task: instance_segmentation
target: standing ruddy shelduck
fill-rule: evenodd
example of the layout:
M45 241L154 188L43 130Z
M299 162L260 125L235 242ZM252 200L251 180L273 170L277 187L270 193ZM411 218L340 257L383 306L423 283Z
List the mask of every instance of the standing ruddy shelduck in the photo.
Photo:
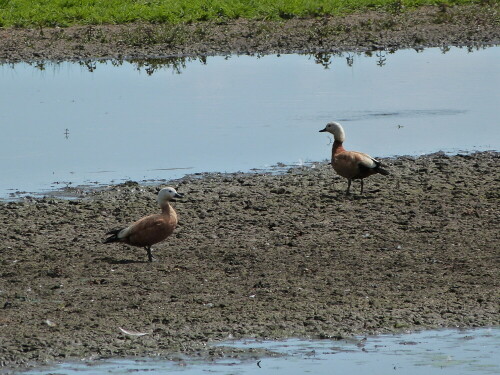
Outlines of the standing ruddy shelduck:
M349 194L350 187L352 179L361 179L361 194L363 194L363 179L371 175L379 173L383 175L388 175L390 172L380 167L382 166L381 162L364 153L353 151L346 151L343 146L343 143L345 139L345 134L341 124L334 122L329 122L323 130L318 131L321 132L328 132L334 135L334 141L332 149L332 156L331 163L333 168L339 175L348 179L348 185L346 193Z
M145 248L147 252L149 261L152 262L153 258L151 251L151 246L164 240L172 234L177 225L178 221L177 215L174 209L169 203L173 198L180 198L184 195L179 193L173 188L169 186L160 190L158 194L158 202L162 210L162 214L155 214L144 217L127 227L110 231L105 234L112 235L103 242L106 243L120 242L134 246Z

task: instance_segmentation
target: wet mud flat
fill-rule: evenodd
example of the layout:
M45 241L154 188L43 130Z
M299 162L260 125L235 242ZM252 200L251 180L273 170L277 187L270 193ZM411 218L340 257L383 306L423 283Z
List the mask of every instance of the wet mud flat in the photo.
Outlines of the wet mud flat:
M164 57L201 56L223 54L322 53L326 52L392 50L407 48L417 48L451 46L476 46L500 44L499 12L500 6L498 2L486 1L480 5L423 7L416 9L405 9L396 2L393 10L388 12L372 11L351 14L346 16L305 19L293 19L279 22L238 19L175 25L161 24L144 24L79 26L64 28L36 28L30 29L0 28L0 62L102 59L152 59Z
M103 246L104 232L159 210L155 202L157 187L144 187L132 182L111 187L74 201L45 198L0 204L0 364L6 369L68 359L160 355L184 353L212 356L241 355L242 350L205 347L208 341L245 337L272 338L296 337L339 338L354 335L442 327L473 327L499 325L499 251L500 155L497 151L451 156L440 153L419 157L400 157L387 160L392 176L373 176L365 181L365 195L359 196L359 182L352 183L353 195L345 197L346 181L336 176L326 162L307 167L295 167L282 174L261 173L209 174L190 176L168 183L187 195L174 204L181 222L173 236L153 249L156 262L148 263L145 250L116 244ZM149 333L141 337L127 336L119 328Z

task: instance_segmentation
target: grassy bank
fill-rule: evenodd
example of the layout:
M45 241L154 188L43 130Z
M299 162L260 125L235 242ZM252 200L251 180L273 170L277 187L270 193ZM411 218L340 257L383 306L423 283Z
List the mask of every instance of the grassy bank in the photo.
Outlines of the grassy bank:
M96 24L121 24L140 21L156 23L173 23L235 19L240 18L277 20L301 17L313 17L344 14L355 11L361 11L369 9L380 9L398 13L405 9L426 5L437 5L446 6L486 2L487 0L352 0L165 0L43 0L39 1L27 0L0 0L0 27L47 27Z

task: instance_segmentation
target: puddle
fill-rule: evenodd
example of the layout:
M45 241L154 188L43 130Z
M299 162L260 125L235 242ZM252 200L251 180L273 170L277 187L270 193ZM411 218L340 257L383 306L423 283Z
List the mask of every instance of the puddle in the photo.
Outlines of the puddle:
M500 76L497 62L500 58L500 47L492 47L472 52L457 48L445 49L403 50L392 53L378 52L372 56L351 54L308 56L304 55L209 57L202 59L171 60L150 62L116 62L112 61L29 65L25 63L0 66L0 121L2 132L0 139L0 198L17 197L27 194L83 185L90 187L126 181L152 181L176 178L192 173L249 171L253 168L267 168L280 162L290 166L329 158L331 146L329 136L317 132L330 120L340 120L346 128L348 147L378 156L415 155L443 150L452 153L500 149L500 131L498 115Z
M301 374L348 374L352 373L378 375L395 374L424 375L498 374L500 370L500 360L497 355L500 349L500 328L485 328L474 330L452 330L426 331L408 334L361 337L355 339L335 341L327 340L305 340L293 339L282 341L262 341L248 340L225 343L234 347L249 349L254 348L267 349L275 354L271 356L248 356L244 359L222 359L208 362L196 359L185 358L167 361L150 359L126 360L110 360L64 364L48 369L25 372L26 375L57 375L90 374L95 375L133 373L141 374L180 373L184 375L211 374L282 374L286 375Z

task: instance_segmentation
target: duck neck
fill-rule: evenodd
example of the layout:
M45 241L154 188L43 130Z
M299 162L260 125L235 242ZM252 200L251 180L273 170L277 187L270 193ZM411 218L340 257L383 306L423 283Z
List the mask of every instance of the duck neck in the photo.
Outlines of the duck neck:
M333 156L341 152L344 152L345 150L341 141L335 140L333 144L332 151L332 156Z
M162 212L162 214L165 215L170 216L173 210L171 206L168 202L166 202L161 206Z

